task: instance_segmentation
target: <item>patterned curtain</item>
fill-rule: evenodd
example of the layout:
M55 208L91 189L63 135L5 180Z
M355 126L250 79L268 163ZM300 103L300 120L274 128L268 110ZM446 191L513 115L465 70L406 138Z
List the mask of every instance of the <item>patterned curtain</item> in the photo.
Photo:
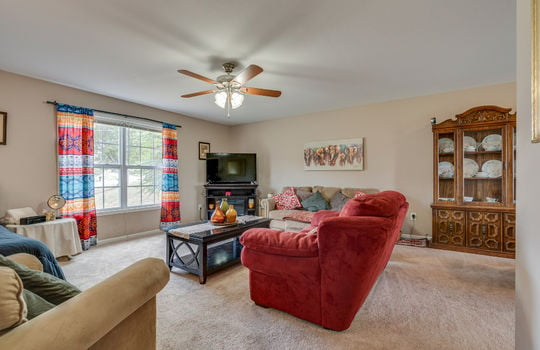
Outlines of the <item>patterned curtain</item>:
M161 216L160 229L165 230L174 225L180 223L181 217L180 212L178 174L177 134L176 126L171 124L163 123L162 134L162 193Z
M97 227L94 192L94 178L93 157L94 153L93 110L85 108L62 104L57 104L58 146L59 182L60 193L66 200L66 204L59 212L64 217L71 217L76 219L83 250L87 250L91 246L97 244Z

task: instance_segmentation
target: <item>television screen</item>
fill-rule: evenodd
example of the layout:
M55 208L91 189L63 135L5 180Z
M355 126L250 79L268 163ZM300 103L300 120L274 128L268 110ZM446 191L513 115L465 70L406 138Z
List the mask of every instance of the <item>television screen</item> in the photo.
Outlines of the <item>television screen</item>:
M207 153L206 167L207 179L207 183L250 183L256 181L256 154L252 153Z

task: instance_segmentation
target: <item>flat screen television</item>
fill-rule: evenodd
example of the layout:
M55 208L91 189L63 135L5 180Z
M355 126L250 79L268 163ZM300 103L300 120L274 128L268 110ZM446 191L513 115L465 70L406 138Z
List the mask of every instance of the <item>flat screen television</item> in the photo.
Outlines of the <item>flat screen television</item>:
M256 153L207 153L206 166L207 183L251 183L256 181Z

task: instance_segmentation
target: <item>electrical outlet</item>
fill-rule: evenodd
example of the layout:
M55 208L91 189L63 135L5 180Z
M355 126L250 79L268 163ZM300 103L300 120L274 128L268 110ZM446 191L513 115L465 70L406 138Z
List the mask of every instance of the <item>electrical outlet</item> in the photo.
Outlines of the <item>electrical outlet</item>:
M410 220L415 221L417 217L417 214L415 212L411 212L410 215Z
M198 204L198 209L201 210L202 208L202 204Z

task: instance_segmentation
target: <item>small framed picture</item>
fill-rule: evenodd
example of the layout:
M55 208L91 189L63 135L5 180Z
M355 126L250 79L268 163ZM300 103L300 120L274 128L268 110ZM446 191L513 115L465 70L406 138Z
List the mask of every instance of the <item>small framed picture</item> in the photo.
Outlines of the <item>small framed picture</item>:
M0 112L0 145L6 145L7 129L7 113L5 112Z
M207 158L206 154L210 152L210 143L204 142L199 142L199 159L202 160L206 160Z

